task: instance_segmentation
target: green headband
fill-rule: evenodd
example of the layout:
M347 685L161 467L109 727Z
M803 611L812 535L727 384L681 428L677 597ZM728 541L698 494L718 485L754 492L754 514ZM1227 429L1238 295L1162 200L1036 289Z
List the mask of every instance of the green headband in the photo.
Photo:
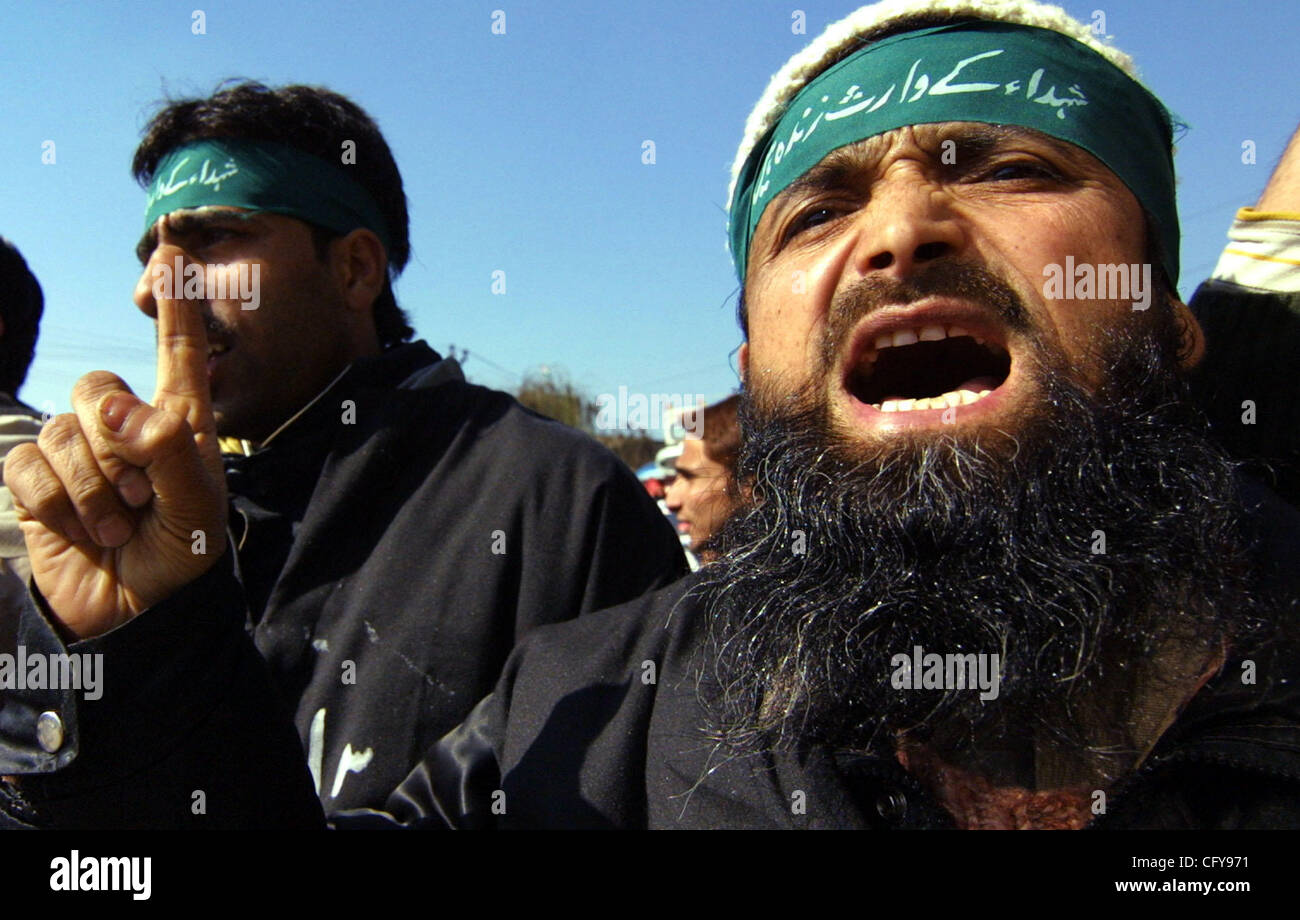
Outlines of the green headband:
M225 138L197 141L171 150L158 162L147 199L145 227L146 233L161 216L180 209L222 205L293 216L344 235L360 226L374 231L388 251L390 239L385 222L374 199L339 166L281 143Z
M1024 126L1076 145L1096 156L1131 190L1143 207L1153 215L1168 275L1175 285L1178 277L1179 239L1172 155L1172 122L1166 109L1149 91L1086 45L1053 30L998 22L979 21L924 29L893 36L861 49L816 77L798 93L781 118L749 154L739 177L730 210L729 237L739 278L744 281L750 241L766 206L783 190L837 148L908 125L961 121Z

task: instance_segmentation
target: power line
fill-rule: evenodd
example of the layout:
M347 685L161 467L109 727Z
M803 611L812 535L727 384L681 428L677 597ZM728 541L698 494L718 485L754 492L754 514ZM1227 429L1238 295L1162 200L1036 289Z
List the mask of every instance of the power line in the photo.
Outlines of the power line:
M519 380L523 380L523 375L508 369L488 359L478 352L465 349L459 349L452 343L449 347L450 356L457 359L462 365L472 356L478 361L502 373Z

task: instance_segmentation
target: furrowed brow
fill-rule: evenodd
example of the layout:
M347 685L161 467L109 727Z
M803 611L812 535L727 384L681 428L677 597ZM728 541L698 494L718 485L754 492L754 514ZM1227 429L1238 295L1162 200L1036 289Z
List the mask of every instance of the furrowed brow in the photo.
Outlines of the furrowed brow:
M952 141L961 156L973 159L982 159L1001 148L1011 139L1024 137L1024 132L1010 130L1006 126L984 125L969 125L944 133L940 144Z
M176 212L166 215L164 219L170 235L178 238L192 237L211 227L227 225L233 221L245 222L256 217L256 212L243 212L219 210L215 211L200 210L189 212ZM142 264L146 263L150 255L157 246L158 234L156 222L144 235L137 245L136 254Z
M843 187L851 181L855 169L841 158L833 159L834 153L790 183L773 201L778 208L795 199Z
M1081 151L1072 144L1057 139L1030 128L1014 125L997 125L973 123L954 127L939 136L939 145L951 140L955 143L958 156L967 160L980 160L991 156L1008 147L1017 146L1027 146L1031 148L1044 148L1071 161L1079 160Z

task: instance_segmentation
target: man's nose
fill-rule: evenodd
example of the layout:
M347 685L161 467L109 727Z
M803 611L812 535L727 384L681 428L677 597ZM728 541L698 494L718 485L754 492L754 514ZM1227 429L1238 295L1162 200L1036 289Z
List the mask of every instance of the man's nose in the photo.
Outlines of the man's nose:
M966 232L954 209L951 194L940 185L911 170L885 179L873 187L871 200L855 218L859 224L851 262L853 267L862 277L883 271L897 280L902 280L914 273L925 262L953 256L962 250L967 242Z
M140 310L151 318L157 319L157 296L161 294L174 299L183 291L185 279L184 274L188 259L183 249L177 245L160 243L153 251L144 267L133 292L133 301Z

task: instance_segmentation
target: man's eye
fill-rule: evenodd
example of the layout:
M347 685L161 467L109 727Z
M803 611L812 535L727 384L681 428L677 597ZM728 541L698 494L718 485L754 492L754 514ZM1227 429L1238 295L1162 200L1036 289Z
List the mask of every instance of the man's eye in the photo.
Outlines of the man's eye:
M209 226L195 232L191 238L192 245L199 249L207 248L223 244L231 240L239 238L242 234L238 229L224 226Z
M996 165L988 170L985 174L986 179L993 181L1011 181L1025 179L1060 179L1054 171L1042 164L1033 162L1016 162Z
M789 224L785 237L786 241L803 232L814 228L835 219L841 213L838 209L827 206L817 206L809 209L799 215Z

